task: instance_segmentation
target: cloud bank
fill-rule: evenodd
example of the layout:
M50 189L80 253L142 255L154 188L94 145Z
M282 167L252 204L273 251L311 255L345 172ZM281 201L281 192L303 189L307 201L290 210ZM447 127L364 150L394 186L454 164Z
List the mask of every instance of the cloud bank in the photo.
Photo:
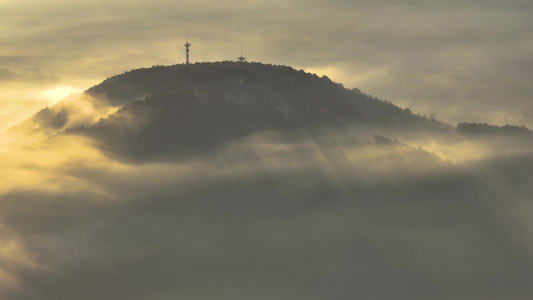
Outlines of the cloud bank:
M235 139L183 160L170 157L156 162L134 162L100 152L91 139L69 135L59 135L0 154L2 183L0 187L0 297L10 299L173 299L178 298L201 299L291 299L298 298L315 299L365 297L375 299L452 298L485 299L490 298L523 299L533 293L529 283L533 262L530 239L533 227L515 212L527 206L531 189L530 163L532 154L522 137L521 154L508 152L499 156L494 139L467 139L470 147L485 145L493 151L475 159L462 160L460 166L426 151L383 136L368 136L354 129L331 129L318 130L266 131ZM432 141L445 147L445 139L434 136ZM512 141L498 140L502 149ZM428 136L418 144L431 145ZM399 138L410 139L397 133L389 132ZM456 145L464 145L456 136Z

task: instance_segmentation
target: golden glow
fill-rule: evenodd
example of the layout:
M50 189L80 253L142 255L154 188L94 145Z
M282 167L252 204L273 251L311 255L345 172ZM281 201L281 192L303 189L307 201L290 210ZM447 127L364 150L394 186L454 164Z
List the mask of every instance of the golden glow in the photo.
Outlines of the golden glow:
M491 153L488 145L478 144L468 142L464 142L455 144L445 144L434 142L430 142L430 143L422 145L422 148L432 153L434 153L443 159L451 161L456 164L461 164L466 162L479 161L487 158Z
M129 166L108 159L99 151L90 144L89 140L79 137L69 136L65 137L55 137L50 141L33 143L16 150L0 153L0 162L3 167L0 171L0 175L3 179L0 183L0 194L13 190L31 188L41 191L72 192L82 190L90 190L97 193L105 194L106 192L89 180L76 176L75 169L86 168L94 172L101 171L105 173L127 170Z
M359 87L371 82L378 80L386 76L389 72L389 68L385 67L378 67L368 70L361 71L351 72L342 67L330 66L325 66L323 67L317 67L305 68L305 71L309 73L314 73L321 77L326 76L333 81L338 83L342 83L346 88Z
M36 91L35 95L38 96L40 95L48 100L50 105L52 105L56 103L62 99L74 93L78 93L82 91L82 89L81 89L66 85L59 85L47 89L42 91Z
M48 105L48 101L39 96L39 97L34 96L37 94L30 85L10 84L8 88L5 84L0 86L0 131L4 132L11 127L21 122L30 117L35 113Z

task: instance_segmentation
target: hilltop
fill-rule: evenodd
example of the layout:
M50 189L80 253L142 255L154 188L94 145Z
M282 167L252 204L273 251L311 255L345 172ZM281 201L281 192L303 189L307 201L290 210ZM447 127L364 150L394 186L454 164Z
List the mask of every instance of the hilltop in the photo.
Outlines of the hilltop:
M369 122L409 126L430 127L437 127L435 122L430 122L425 118L412 114L409 109L402 109L391 103L363 93L357 89L346 89L341 84L332 82L327 76L321 77L285 66L256 63L216 62L218 63L199 63L190 65L156 66L150 68L134 70L109 78L100 84L88 89L86 93L97 98L105 99L112 105L124 105L137 100L147 100L164 95L178 98L184 95L192 96L202 104L225 103L239 106L248 111L268 110L276 113L286 120L300 124L315 124L319 122L337 122L341 123L360 122Z

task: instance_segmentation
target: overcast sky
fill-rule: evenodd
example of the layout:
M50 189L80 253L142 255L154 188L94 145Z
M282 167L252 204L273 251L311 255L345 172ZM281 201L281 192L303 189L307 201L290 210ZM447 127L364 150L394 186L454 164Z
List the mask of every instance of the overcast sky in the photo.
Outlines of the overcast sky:
M98 0L32 0L26 1L0 0L0 129L4 130L30 116L39 109L74 91L83 91L108 77L136 68L183 63L185 59L184 43L189 35L192 62L234 60L239 56L241 47L249 60L286 65L327 76L349 88L356 87L367 93L427 115L435 114L437 118L452 124L467 121L533 126L533 84L533 62L531 56L533 48L533 2L526 0L464 0L460 1L406 0L401 1L383 0L302 0L242 1L210 0L180 1L158 0L151 1L125 0L106 1Z

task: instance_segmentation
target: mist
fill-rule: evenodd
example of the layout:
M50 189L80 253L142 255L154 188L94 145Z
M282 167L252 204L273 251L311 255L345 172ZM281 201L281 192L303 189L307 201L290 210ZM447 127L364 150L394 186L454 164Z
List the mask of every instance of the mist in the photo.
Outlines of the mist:
M149 160L104 148L96 139L82 135L48 133L49 137L32 140L23 125L10 132L25 142L12 143L9 150L1 153L0 216L0 296L5 299L213 299L323 299L327 298L414 299L525 299L533 293L529 280L533 264L531 237L533 227L523 209L528 208L531 192L531 140L526 137L493 136L473 138L458 134L427 131L417 133L390 129L351 127L328 127L262 131L236 136L193 153L160 156ZM42 130L59 130L70 124L94 123L108 112L109 107L89 98L78 97L76 101L67 101L47 109L64 112L72 117L57 123L42 123ZM71 115L81 107L92 107L80 115Z

